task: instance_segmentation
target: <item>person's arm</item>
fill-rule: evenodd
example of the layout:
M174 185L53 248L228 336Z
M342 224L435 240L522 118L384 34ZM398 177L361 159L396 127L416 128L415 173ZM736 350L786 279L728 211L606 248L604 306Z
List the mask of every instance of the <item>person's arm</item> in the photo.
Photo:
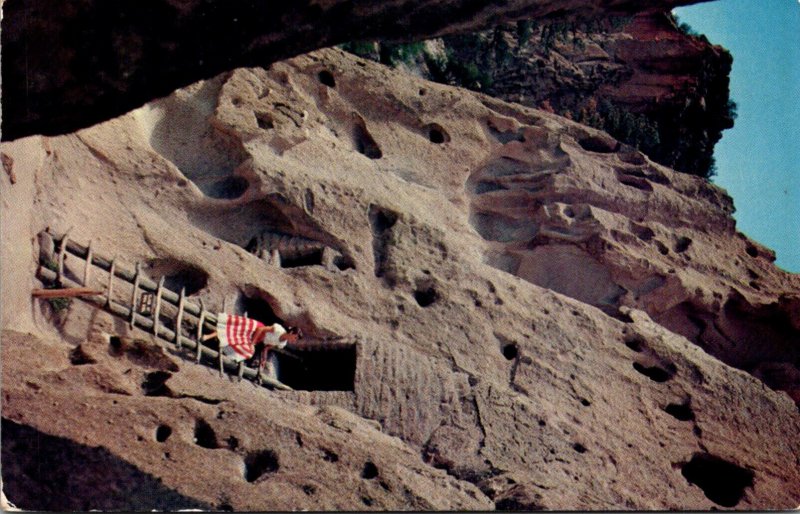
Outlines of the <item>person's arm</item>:
M261 354L259 360L259 372L263 371L266 366L269 351L269 347L266 345L264 345L261 351Z
M257 328L253 334L252 339L254 344L262 343L262 342L266 344L265 338L267 334L274 331L273 326L268 326L262 325Z

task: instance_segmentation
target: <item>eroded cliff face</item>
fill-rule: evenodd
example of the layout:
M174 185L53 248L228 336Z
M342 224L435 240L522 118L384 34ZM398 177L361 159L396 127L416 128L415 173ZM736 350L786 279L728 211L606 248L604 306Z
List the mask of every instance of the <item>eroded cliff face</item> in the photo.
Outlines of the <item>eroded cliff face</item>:
M3 3L2 40L3 115L2 138L7 141L33 134L61 134L83 128L119 115L195 82L241 66L267 66L272 62L322 47L358 39L420 39L481 28L504 21L551 14L592 16L610 12L637 12L653 7L668 9L694 0L611 0L600 3L583 0L519 0L487 2L460 0L398 0L378 2L339 0L254 3L249 1L211 2L200 0L166 0L110 4L101 0L86 0L65 5L55 0L17 0Z
M502 99L548 110L605 131L642 151L655 161L682 172L707 177L714 172L713 150L723 130L733 127L736 106L729 98L729 79L732 57L724 48L710 44L706 37L690 35L681 30L668 10L653 9L631 15L609 15L598 18L584 18L578 15L526 20L498 25L489 30L448 36L421 44L350 44L345 47L358 54L413 71L426 78L483 92Z
M104 124L63 137L29 137L0 147L17 180L2 175L3 483L7 498L25 508L206 508L227 510L436 509L788 509L800 504L797 401L798 277L772 266L770 251L734 231L731 201L722 190L696 177L675 173L600 132L558 116L412 77L336 50L324 50L262 68L240 69L192 86ZM71 238L141 269L219 310L227 297L229 309L302 327L306 348L328 349L319 372L345 381L331 391L286 364L278 374L298 390L277 392L227 378L172 347L161 349L150 335L78 300L57 312L46 301L30 299L39 252L36 234L47 227L59 233L72 226ZM67 275L82 276L82 262L67 258Z

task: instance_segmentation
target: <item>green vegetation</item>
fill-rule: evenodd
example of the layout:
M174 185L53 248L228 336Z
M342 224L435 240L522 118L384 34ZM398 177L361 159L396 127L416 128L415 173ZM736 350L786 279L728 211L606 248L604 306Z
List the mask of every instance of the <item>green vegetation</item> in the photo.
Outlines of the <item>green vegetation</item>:
M616 106L604 98L598 105L594 100L590 100L580 109L570 113L572 118L579 122L605 131L617 139L636 148L649 155L658 148L661 142L658 123L641 114L635 114L623 108Z
M569 32L572 31L574 36L576 28L575 22L560 21L556 21L543 26L540 35L540 45L545 54L549 54L551 50L555 47L556 42L567 42Z
M699 35L688 23L684 22L678 25L678 29L685 34L694 36L698 36Z
M434 56L427 51L424 42L398 43L374 42L350 42L338 46L343 50L365 58L376 60L388 66L396 67L402 63L412 65L417 61L423 61L428 69L432 80L438 82L474 90L486 91L493 83L492 76L477 63L459 59L453 50L448 48L445 56ZM507 64L513 57L512 50L499 30L496 30L490 42L480 36L473 34L463 35L459 42L473 51L473 55L487 56L490 46L498 65Z
M504 67L512 63L514 59L514 55L512 49L505 36L505 31L499 26L494 29L491 44L493 51L496 66L500 68Z
M604 46L610 38L602 36L622 31L632 20L632 16L610 16L601 18L523 20L474 33L443 36L444 52L432 54L422 42L404 43L357 42L344 44L341 48L361 56L395 67L404 63L433 81L478 91L539 106L607 132L620 141L638 149L655 161L679 171L708 178L715 173L713 150L724 129L732 127L736 116L737 104L728 99L731 58L726 52L710 51L701 56L697 87L686 95L689 102L667 102L638 107L638 113L623 104L618 105L597 97L600 86L625 81L624 70L588 67L584 75L563 64L563 58L586 51L589 45ZM691 37L707 41L687 24L667 13L676 28ZM564 56L554 56L557 47L563 50ZM531 91L522 91L523 87L532 87Z
M667 14L671 20L675 25L679 31L688 36L699 38L705 42L709 42L706 36L697 32L691 25L685 22L681 22L679 18L672 13Z
M608 20L611 27L614 31L618 31L625 27L634 19L630 16L612 16L608 18Z
M536 28L536 23L532 20L521 20L516 23L517 37L517 43L519 47L524 47L530 40L533 33Z
M350 42L339 45L338 48L350 53L357 55L364 58L370 58L376 51L376 43L372 41L356 41L354 42Z
M474 90L480 90L485 91L491 87L493 83L491 75L485 71L481 70L475 62L464 62L455 57L452 51L448 49L446 57L440 58L425 54L426 63L430 71L432 80L438 82Z
M732 121L736 120L738 116L738 106L736 102L732 99L728 99L726 103L725 111L724 115Z
M401 63L412 64L417 58L425 53L425 46L424 42L413 42L409 43L381 43L379 54L381 63L391 66L396 66Z

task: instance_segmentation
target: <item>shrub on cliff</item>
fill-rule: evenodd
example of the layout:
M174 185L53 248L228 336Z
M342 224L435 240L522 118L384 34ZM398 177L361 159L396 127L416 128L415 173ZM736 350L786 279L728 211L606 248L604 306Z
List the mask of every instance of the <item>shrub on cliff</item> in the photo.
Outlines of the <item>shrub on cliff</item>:
M636 148L649 155L661 144L658 123L641 114L635 114L623 108L614 105L606 99L601 100L599 104L593 99L589 99L579 110L571 113L571 117L579 122L605 131L617 139Z
M431 75L432 80L438 82L474 90L478 90L485 91L491 87L493 82L490 74L482 70L473 62L465 62L459 59L450 51L443 57L436 57L426 53L425 56L425 61Z
M424 54L425 46L424 42L419 41L407 43L381 43L379 53L381 63L391 66L396 66L401 63L412 64L418 58Z

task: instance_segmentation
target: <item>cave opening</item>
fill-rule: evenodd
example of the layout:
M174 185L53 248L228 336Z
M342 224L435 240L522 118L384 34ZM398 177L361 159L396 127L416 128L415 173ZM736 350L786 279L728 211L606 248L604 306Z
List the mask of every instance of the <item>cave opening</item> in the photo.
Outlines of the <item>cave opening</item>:
M318 78L321 83L331 88L335 88L336 86L335 79L333 75L329 70L323 70L318 73Z
M282 268L290 268L310 266L319 265L323 264L323 248L317 248L312 250L303 252L294 252L281 255L280 263Z
M296 390L311 391L354 391L354 386L357 355L356 346L352 344L315 344L303 343L303 344L287 348L273 354L277 377L279 381Z
M692 421L696 418L693 411L688 403L680 404L675 403L671 403L665 407L664 411L669 414L676 419L683 421Z
M633 365L634 369L651 380L660 383L668 381L676 373L672 370L667 370L657 365L648 366L638 362L634 362Z
M682 466L681 472L688 482L701 488L708 499L723 507L735 507L741 500L745 493L745 488L753 486L754 472L710 454L704 453L699 453L694 455L690 461Z
M206 186L206 195L212 198L223 200L231 200L239 198L244 195L249 187L249 181L243 177L235 176L229 176L213 182Z
M414 292L414 297L417 303L422 307L428 307L435 303L439 298L439 294L434 287L430 286L431 287L420 288Z
M185 289L185 295L190 296L196 294L202 290L207 286L209 275L207 272L197 266L174 258L167 257L150 260L147 266L150 275L156 278L164 277L164 287L174 292L178 292L182 289Z
M617 141L606 137L596 136L589 136L579 140L578 142L581 147L585 150L596 153L614 153L620 151L621 144Z
M502 351L503 356L508 360L513 360L517 358L519 354L519 350L517 344L510 343L503 346Z
M256 452L249 453L244 460L244 477L247 482L254 482L266 474L271 474L276 472L280 469L280 465L278 456L272 449L266 449Z
M449 142L451 139L449 133L440 125L436 123L431 123L425 127L428 137L429 141L435 144L441 144Z
M356 124L353 129L353 137L356 151L371 159L380 159L383 155L380 147L369 132L364 124Z
M286 323L276 315L269 302L262 298L256 295L250 296L241 292L235 306L237 312L243 315L246 313L248 318L255 319L267 325L271 325L275 323L279 323L286 327Z

